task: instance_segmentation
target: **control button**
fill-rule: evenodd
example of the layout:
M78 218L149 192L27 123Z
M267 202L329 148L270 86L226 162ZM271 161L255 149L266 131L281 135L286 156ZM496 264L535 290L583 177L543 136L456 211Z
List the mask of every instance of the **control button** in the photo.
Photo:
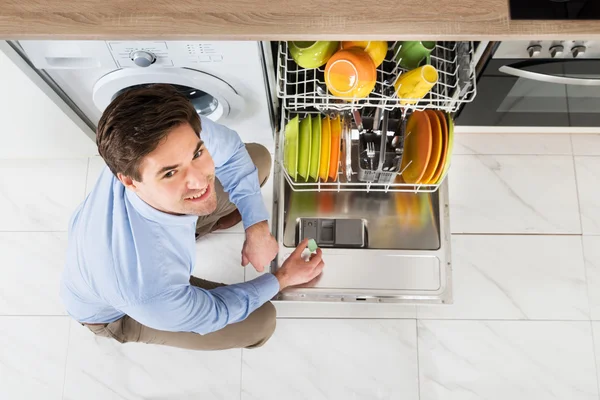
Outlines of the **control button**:
M155 55L147 51L136 51L132 53L130 57L134 64L140 67L147 67L154 63L156 59Z
M211 55L210 57L211 61L215 62L219 62L223 60L223 56L221 55Z
M532 45L527 48L528 53L531 58L540 56L542 48L541 45L534 44L536 45Z
M550 48L550 54L552 58L559 58L563 56L564 50L564 46L562 45L555 45Z
M587 49L586 46L580 45L578 46L574 46L571 50L571 51L573 58L577 58L583 56L585 53Z

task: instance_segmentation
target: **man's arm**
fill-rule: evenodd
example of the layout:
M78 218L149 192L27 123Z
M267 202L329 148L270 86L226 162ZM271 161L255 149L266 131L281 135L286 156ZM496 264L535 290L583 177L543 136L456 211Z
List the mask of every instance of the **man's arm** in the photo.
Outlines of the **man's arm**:
M184 285L164 292L142 303L121 307L120 310L139 322L151 328L168 331L183 332L195 332L201 334L207 334L221 329L229 324L239 322L247 318L250 314L277 294L280 289L280 282L273 274L265 274L251 281L207 290L190 285Z
M201 117L202 130L200 135L212 157L216 168L216 175L229 195L230 199L240 211L245 229L259 222L268 220L269 215L263 201L258 178L257 170L237 132L216 123L207 118Z

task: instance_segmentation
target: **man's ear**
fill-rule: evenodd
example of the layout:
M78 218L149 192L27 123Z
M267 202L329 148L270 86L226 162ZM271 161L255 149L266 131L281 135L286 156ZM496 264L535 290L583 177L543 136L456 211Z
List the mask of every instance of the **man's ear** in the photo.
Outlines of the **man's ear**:
M135 181L128 176L126 176L121 173L117 173L117 177L123 184L126 188L131 190L135 192L137 189L136 184L135 186Z

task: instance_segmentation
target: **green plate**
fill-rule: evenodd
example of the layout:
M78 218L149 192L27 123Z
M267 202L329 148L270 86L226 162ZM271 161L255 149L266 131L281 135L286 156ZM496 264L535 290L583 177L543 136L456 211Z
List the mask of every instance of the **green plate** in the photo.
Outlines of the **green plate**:
M284 166L290 176L295 180L297 179L298 165L298 149L299 127L299 117L297 116L290 121L288 123L285 129L284 156Z
M450 166L452 153L453 149L454 129L454 123L452 118L450 114L446 113L445 115L448 122L448 136L447 153L444 167L441 175L437 183L441 183L445 177L446 173Z
M307 118L303 119L300 123L299 142L298 171L298 175L303 178L307 181L309 177L311 153L312 137L312 121L310 113Z
M310 169L309 173L310 177L316 181L319 177L320 162L321 154L321 136L322 132L321 123L321 118L318 116L312 119L312 142L310 160Z

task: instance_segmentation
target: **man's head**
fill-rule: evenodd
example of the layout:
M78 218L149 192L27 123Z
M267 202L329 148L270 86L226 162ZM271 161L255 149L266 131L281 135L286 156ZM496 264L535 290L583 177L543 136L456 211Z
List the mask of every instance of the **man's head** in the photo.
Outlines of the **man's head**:
M164 212L180 214L207 215L216 209L216 194L214 189L215 169L213 160L200 139L201 124L200 119L192 104L171 85L156 84L129 90L116 97L103 113L98 126L97 137L98 150L110 169L125 186L136 193L140 198L153 207Z

